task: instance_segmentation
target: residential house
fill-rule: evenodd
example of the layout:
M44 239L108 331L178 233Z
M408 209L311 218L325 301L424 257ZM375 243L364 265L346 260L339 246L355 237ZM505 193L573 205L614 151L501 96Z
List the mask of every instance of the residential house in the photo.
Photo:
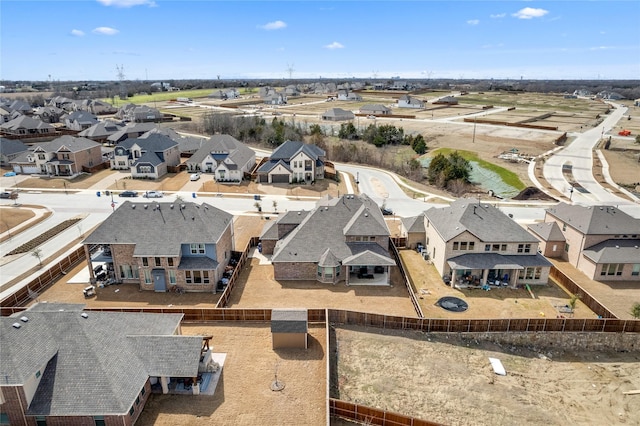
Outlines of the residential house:
M538 240L496 207L468 199L458 199L449 206L442 208L431 208L424 213L425 242L423 247L441 276L452 285L499 283L515 286L519 284L547 284L551 263L538 252Z
M232 99L237 99L240 95L238 90L234 88L226 88L220 89L215 90L207 96L210 98L223 100Z
M289 96L298 96L300 95L300 91L298 87L295 85L287 85L284 90L284 95L288 97Z
M553 248L550 252L550 256L565 259L591 279L602 281L640 281L640 219L636 219L615 207L603 205L597 206L583 206L561 203L546 210L545 214L544 225L530 226L530 231L539 239L545 251L549 251L549 245ZM538 229L551 226L555 231L547 235Z
M84 111L75 111L63 117L63 121L66 128L77 131L81 131L89 128L99 122L96 116L88 112Z
M96 123L90 127L85 129L78 133L78 136L85 137L92 140L99 142L107 142L109 137L117 132L124 127L123 123L111 120L104 120Z
M434 104L456 105L458 104L458 100L455 97L451 96L446 96L431 102Z
M100 143L81 137L73 137L69 135L64 135L51 141L34 145L30 150L21 154L9 163L16 173L31 174L40 174L52 176L75 176L83 171L83 167L90 168L103 162Z
M397 265L389 254L389 231L378 205L365 195L344 195L338 198L325 197L319 201L316 208L309 212L301 212L300 217L304 216L300 223L276 242L271 258L275 280L310 280L334 284L343 281L348 285L362 284L367 285L389 285L391 267ZM289 213L282 219L291 226L293 214Z
M109 144L115 145L129 138L135 138L139 137L152 130L158 128L158 125L155 123L126 123L126 125L119 130L107 137L107 140Z
M0 130L6 134L15 135L46 135L55 133L55 129L52 125L32 117L24 115L20 115L20 116L0 125Z
M53 106L46 106L44 107L40 107L36 108L33 115L38 118L42 121L46 123L56 123L60 122L60 119L66 112L60 108Z
M414 249L420 246L425 247L426 233L424 215L419 215L421 216L405 217L401 218L401 233L406 239L406 248Z
M9 102L5 104L8 110L12 112L16 111L23 115L32 115L34 111L33 107L28 103L24 101L16 99Z
M0 105L0 124L5 123L16 117L12 117L12 112L4 105Z
M137 123L156 122L162 121L164 115L158 110L144 105L126 104L120 108L116 114L117 117L125 121Z
M268 95L263 98L265 104L274 105L282 105L287 103L287 98L285 94L281 93L273 93Z
M0 384L0 410L3 414L3 424L20 425L113 425L132 426L141 414L152 390L152 383L159 382L163 393L169 393L169 381L177 382L177 378L197 378L206 337L181 335L181 322L184 314L174 313L164 314L125 312L83 311L83 304L39 303L24 311L0 319L0 362L4 376ZM203 355L210 357L210 352Z
M325 151L315 145L307 144L297 141L287 141L273 151L269 159L260 166L257 171L257 181L263 183L285 183L312 182L318 179L324 179L324 166L326 159L326 155Z
M229 135L214 135L209 140L205 141L197 151L186 161L187 169L193 172L198 172L213 173L214 177L217 182L240 182L244 179L244 175L251 173L256 164L255 152L245 145Z
M180 154L178 143L167 136L162 134L154 133L143 137L126 139L115 147L110 162L111 169L122 170L130 169L132 178L142 178L157 179L165 175L169 171L169 167L177 167L180 163Z
M322 120L331 121L340 121L351 120L355 118L355 115L350 111L345 110L340 108L330 108L322 114Z
M23 143L22 141L3 138L0 138L0 165L5 166L3 167L9 166L9 163L17 158L20 154L28 152L28 146Z
M139 284L141 290L163 292L177 286L191 292L215 292L231 257L231 252L234 248L233 215L206 203L200 204L185 202L162 202L134 203L127 200L87 237L83 242L87 256L90 275L94 279L94 267L104 263L111 278L127 283Z
M112 105L106 102L98 100L90 100L89 105L88 103L87 111L93 114L98 115L113 114L117 112L117 109Z
M419 109L424 108L425 104L424 101L418 99L410 96L408 95L403 95L398 99L398 103L397 104L398 108L410 108Z
M337 95L337 99L340 101L362 101L362 97L358 94L347 89L339 89Z
M74 100L61 96L56 96L44 102L46 106L53 106L62 109L67 112L72 112L76 109L75 106Z
M383 105L379 104L368 104L360 107L359 113L369 115L391 115L392 113L391 109Z

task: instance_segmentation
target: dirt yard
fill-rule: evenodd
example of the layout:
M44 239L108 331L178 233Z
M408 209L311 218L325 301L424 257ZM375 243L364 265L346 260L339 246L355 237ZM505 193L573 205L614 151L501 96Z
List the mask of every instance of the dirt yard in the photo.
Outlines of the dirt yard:
M529 426L544 425L590 425L639 424L640 395L622 395L624 391L640 389L640 353L564 351L558 348L544 353L524 347L507 346L484 342L464 342L453 336L444 336L408 331L386 331L383 335L371 329L347 327L336 329L337 356L337 374L340 399L350 401L452 426L486 425L494 426L520 424ZM501 360L507 372L506 376L495 376L487 357L494 357Z
M227 354L221 378L213 396L151 395L136 425L172 426L221 425L290 425L321 426L326 424L325 406L326 382L326 334L324 325L309 325L308 350L298 349L272 350L270 326L264 323L246 324L216 323L208 326L182 325L182 334L187 335L212 335L213 352ZM285 388L279 392L269 389L277 371L278 381L284 383Z

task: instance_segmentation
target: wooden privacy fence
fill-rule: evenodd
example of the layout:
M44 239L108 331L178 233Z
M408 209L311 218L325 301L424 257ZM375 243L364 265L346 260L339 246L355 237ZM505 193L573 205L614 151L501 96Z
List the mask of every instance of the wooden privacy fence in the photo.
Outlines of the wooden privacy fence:
M404 415L358 404L341 400L329 398L329 415L359 422L368 425L393 426L441 426L441 424Z
M550 270L549 277L565 288L569 293L577 295L584 304L596 314L603 318L616 318L616 316L603 305L594 297L585 290L583 289L574 281L553 265Z
M392 239L389 239L389 246L395 259L407 290L411 301L418 317L420 318L424 318L424 315L415 295L413 288L411 284L404 268L403 263L401 259L398 251Z
M216 305L216 308L225 308L228 304L228 302L231 296L232 290L238 277L242 270L242 268L246 262L248 258L249 252L251 248L257 245L259 241L259 237L252 237L247 244L244 251L241 254L235 267L231 277L230 276L229 281Z
M332 324L347 325L354 325L384 329L401 329L418 330L424 332L441 332L450 333L473 332L619 332L640 333L640 320L625 320L605 318L599 319L555 318L486 319L437 319L404 317L340 310L328 310L329 320Z
M58 263L55 264L25 286L0 301L0 306L3 308L26 306L29 302L38 297L41 292L45 290L71 269L77 265L82 261L86 259L85 254L84 247L80 247L72 252Z

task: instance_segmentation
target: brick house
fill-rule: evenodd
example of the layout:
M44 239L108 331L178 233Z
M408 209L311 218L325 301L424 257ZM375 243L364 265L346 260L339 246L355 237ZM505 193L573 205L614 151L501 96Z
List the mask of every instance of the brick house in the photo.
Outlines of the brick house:
M21 154L10 163L15 173L32 173L55 176L75 176L81 172L83 167L91 167L103 163L101 148L100 144L92 140L65 135L48 142L35 145L27 152Z
M158 202L138 203L126 201L83 241L91 277L95 281L94 267L104 263L111 279L138 284L141 290L163 292L177 286L191 292L215 292L217 283L222 277L234 249L233 215L207 204Z
M425 234L424 249L440 274L453 285L496 283L511 285L524 284L547 284L551 263L538 252L538 240L496 207L468 199L457 199L449 207L428 209L423 215Z
M550 246L556 249L551 251L550 256L565 259L591 279L605 281L640 281L640 219L634 218L614 206L583 206L561 203L546 210L545 214L544 225L530 226L529 230L539 239L544 251L549 251ZM553 234L547 235L539 231L541 226L550 226L558 230Z
M51 124L43 122L39 119L24 115L20 115L7 122L0 125L0 130L6 134L15 135L46 135L55 133L55 128Z
M7 424L24 426L51 425L81 425L130 426L134 424L143 410L152 389L152 379L161 383L163 393L168 393L167 383L174 377L197 378L204 337L198 336L182 336L180 326L183 314L160 314L83 311L83 305L50 303L40 303L25 311L0 319L0 361L3 371L3 379L0 385L0 413Z
M216 181L221 182L239 182L243 180L245 173L251 173L256 164L255 152L250 148L229 135L214 135L208 140L202 142L200 148L185 162L188 171L195 172L213 173Z
M311 182L317 179L324 179L324 166L326 159L326 155L325 151L315 145L307 144L297 141L287 141L273 151L269 159L258 168L257 173L257 180L261 183L282 183Z
M278 280L313 280L323 283L335 284L342 281L349 285L388 285L390 281L390 268L397 265L388 253L390 233L378 206L365 195L345 195L339 198L325 197L319 201L316 208L309 212L290 212L282 218L282 226L277 225L278 239L274 245L271 260L274 270L274 277ZM268 254L271 245L263 244L263 253Z

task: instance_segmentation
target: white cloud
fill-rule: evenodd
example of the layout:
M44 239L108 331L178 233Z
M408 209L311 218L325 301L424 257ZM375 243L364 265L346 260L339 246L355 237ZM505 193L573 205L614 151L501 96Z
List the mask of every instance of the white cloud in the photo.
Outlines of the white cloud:
M332 50L334 49L338 49L345 48L343 47L345 46L338 42L334 42L330 44L324 46L324 48Z
M148 5L149 7L153 7L157 6L155 2L151 0L96 0L105 6L112 6L122 8L129 8L135 6L144 5Z
M107 35L111 36L116 34L120 32L116 29L109 27L98 27L92 30L93 34Z
M548 13L548 11L543 9L538 9L534 8L526 7L511 15L519 19L529 19L542 17Z
M471 25L475 25L474 26L479 24L480 22L480 20L476 19L472 19L474 20L469 20L468 19L467 24Z
M506 16L506 13L502 13L498 14L492 14L491 13L490 18L496 19L503 18Z
M70 33L72 35L77 37L81 37L85 35L85 33L83 31L75 29L72 29Z
M270 22L264 25L258 26L258 28L266 30L275 30L282 29L287 27L287 24L282 21L278 20L276 21Z

